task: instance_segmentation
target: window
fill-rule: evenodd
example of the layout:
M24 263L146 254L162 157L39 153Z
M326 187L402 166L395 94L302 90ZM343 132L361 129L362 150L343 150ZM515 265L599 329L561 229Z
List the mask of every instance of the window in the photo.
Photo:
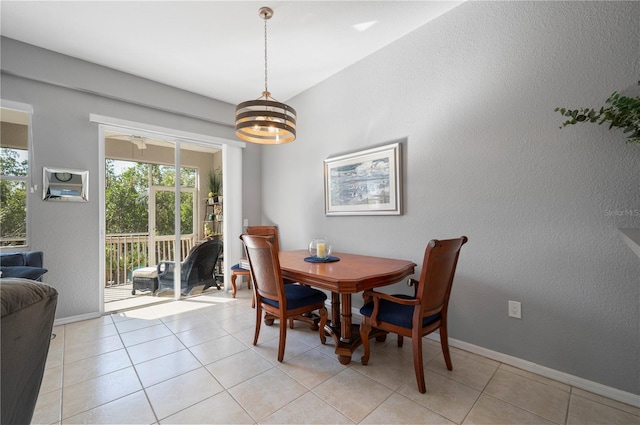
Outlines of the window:
M0 131L0 246L22 247L28 245L27 234L27 196L29 184L29 127L30 113L5 107L1 108L0 122L1 126Z
M111 159L106 159L106 228L108 234L121 233L149 233L148 220L150 187L153 187L157 204L156 209L155 228L159 235L174 235L175 167L170 165L163 165ZM181 171L181 189L183 193L181 197L181 234L194 234L194 213L196 205L195 200L197 169L184 167ZM149 169L151 173L151 186L149 182Z

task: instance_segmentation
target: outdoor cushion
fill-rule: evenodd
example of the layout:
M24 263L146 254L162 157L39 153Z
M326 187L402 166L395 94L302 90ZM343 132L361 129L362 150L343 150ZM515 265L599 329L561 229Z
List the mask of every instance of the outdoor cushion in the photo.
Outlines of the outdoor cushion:
M136 269L132 271L132 276L135 277L153 278L157 278L158 274L157 267L153 266L154 267L145 267Z

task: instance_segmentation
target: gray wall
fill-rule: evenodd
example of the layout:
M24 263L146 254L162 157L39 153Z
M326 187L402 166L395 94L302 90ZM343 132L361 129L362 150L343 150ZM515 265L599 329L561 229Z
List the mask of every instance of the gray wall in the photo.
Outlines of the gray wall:
M101 301L99 295L99 213L98 194L99 172L98 124L88 121L91 113L173 129L234 140L232 125L234 106L55 53L6 38L1 38L2 67L1 92L2 99L33 105L33 133L35 160L32 167L39 190L29 195L29 207L28 216L31 239L30 249L45 251L45 266L50 271L42 278L57 289L60 295L55 319L63 319L97 312ZM41 196L42 166L59 167L90 170L89 203L69 203L43 202Z
M243 218L247 219L249 225L256 225L267 224L262 222L262 189L261 185L262 173L261 157L262 153L262 145L248 143L246 147L243 151L243 189L242 193L243 209Z
M408 259L420 264L428 239L467 235L471 239L462 252L450 308L451 337L635 394L640 394L640 261L618 236L617 227L640 227L640 217L615 212L640 209L640 146L626 145L621 134L593 124L558 130L562 118L552 110L557 106L599 106L613 91L632 86L639 79L640 3L469 2L288 102L300 112L298 141L284 146L248 146L243 153L243 215L251 224L274 223L280 226L282 249L301 249L314 236L327 235L338 250ZM89 112L233 139L232 129L206 120L231 124L232 106L2 38L2 98L34 105L35 170L40 180L42 165L89 169L94 177L98 166L97 127L87 121ZM97 303L98 247L98 204L44 203L35 193L30 197L34 249L44 250L50 271L45 278L62 293L57 318L90 312ZM404 215L397 217L324 217L322 161L328 157L398 140L404 143ZM507 299L523 302L523 320L507 318ZM38 82L32 78L111 95L112 99ZM405 291L404 283L388 289L389 293ZM97 192L97 179L91 179L91 194Z
M640 145L626 144L622 134L594 124L558 129L563 118L552 110L557 106L600 106L612 92L634 86L640 76L640 2L468 2L288 102L299 112L298 139L289 145L262 148L263 221L279 224L282 249L301 249L316 235L326 235L333 242L334 250L400 258L420 263L428 239L469 236L469 243L463 247L450 305L450 337L635 394L640 394L640 260L620 239L617 227L640 227ZM404 215L397 217L325 217L323 207L323 160L329 157L399 140L404 144ZM522 301L522 320L507 318L507 300ZM404 282L386 290L405 293ZM354 305L361 305L360 296L354 296ZM632 210L635 214L616 214Z

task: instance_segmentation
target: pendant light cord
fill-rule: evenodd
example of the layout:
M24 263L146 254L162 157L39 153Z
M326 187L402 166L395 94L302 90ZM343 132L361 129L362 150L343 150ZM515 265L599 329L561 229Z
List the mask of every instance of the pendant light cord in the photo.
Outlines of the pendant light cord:
M236 108L235 115L235 129L237 137L248 142L268 145L289 143L296 139L296 127L297 115L295 109L272 98L268 90L268 51L267 20L273 16L273 10L268 7L261 7L258 11L259 16L264 19L264 93L257 99L240 103Z
M265 67L265 98L269 98L268 86L267 79L267 22L268 18L266 14L264 16L264 39L265 39L264 43L265 49L264 59Z

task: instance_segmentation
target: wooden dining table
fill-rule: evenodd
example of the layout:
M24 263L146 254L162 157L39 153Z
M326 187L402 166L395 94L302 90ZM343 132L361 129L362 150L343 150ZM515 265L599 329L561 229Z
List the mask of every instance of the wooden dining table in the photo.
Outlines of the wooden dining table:
M352 324L352 306L351 295L363 291L395 283L413 274L417 264L410 261L345 253L331 253L340 261L317 263L304 261L310 255L307 250L279 251L279 260L283 278L331 292L331 318L324 330L334 339L336 346L335 352L341 364L349 364L353 353L361 343L358 325Z

